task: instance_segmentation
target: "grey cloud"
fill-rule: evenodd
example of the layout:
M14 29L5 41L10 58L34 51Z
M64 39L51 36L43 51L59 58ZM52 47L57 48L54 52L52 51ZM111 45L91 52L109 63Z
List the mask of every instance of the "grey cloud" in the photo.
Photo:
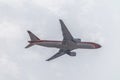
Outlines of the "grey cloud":
M120 33L119 31L119 27L120 23L119 24L120 17L118 9L120 9L114 5L118 1L111 2L113 1L103 0L95 0L97 1L92 0L88 1L89 0L80 0L82 1L74 0L70 0L69 4L67 1L62 0L59 4L59 1L55 3L49 3L53 5L47 5L47 0L42 5L42 0L37 2L41 2L41 4L37 4L33 1L29 1L25 0L27 1L20 2L20 5L17 5L19 1L14 3L10 2L9 4L6 0L6 2L0 2L0 58L0 79L3 80L89 80L114 80L112 79L119 80L120 78L120 71L119 66L120 68L119 60L120 62L119 55L120 57L119 42L120 38L118 34ZM84 50L80 49L75 51L79 54L76 55L78 56L73 58L66 55L62 57L50 62L46 62L45 59L46 59L52 55L57 52L57 49L52 49L36 46L33 47L29 49L24 49L24 47L28 44L27 41L29 38L27 33L26 30L30 30L36 34L41 39L53 39L62 40L61 30L60 29L60 25L58 21L59 18L62 18L74 36L82 38L82 41L92 41L101 43L103 47L101 49L95 50Z

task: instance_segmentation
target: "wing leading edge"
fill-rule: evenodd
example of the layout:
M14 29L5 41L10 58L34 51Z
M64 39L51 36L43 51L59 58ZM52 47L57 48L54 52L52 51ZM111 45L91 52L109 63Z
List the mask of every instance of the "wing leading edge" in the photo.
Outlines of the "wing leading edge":
M73 37L69 31L64 23L61 19L59 19L61 26L61 28L63 36L63 40L67 40L65 41L69 40L73 40Z
M63 44L67 44L67 41L73 41L74 38L73 37L69 31L64 23L61 19L59 19L61 26L62 33L63 37ZM67 50L60 49L59 52L54 55L50 58L45 61L49 61L59 57L65 54L66 54L66 52Z
M59 52L54 55L50 58L45 61L49 61L59 57L65 54L66 54L65 51L64 52L61 48L59 51Z

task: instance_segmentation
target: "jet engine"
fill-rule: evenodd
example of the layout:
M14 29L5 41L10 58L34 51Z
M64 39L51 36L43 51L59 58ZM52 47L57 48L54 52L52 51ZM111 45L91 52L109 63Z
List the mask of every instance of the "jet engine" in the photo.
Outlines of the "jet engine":
M76 56L76 52L70 52L66 54L70 55L68 56Z
M81 42L81 39L74 39L75 42Z

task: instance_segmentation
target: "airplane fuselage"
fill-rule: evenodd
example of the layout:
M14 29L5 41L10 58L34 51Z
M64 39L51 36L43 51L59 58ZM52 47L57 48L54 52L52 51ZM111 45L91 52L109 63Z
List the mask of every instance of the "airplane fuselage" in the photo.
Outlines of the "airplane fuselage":
M30 37L31 41L27 41L30 43L24 48L28 48L34 45L38 45L46 47L54 48L58 48L59 50L57 53L45 61L49 61L59 57L65 54L68 54L70 56L76 56L76 52L72 52L72 50L76 49L80 49L78 48L83 49L97 49L101 47L102 46L98 44L93 42L81 42L81 39L75 38L74 38L67 28L63 21L60 19L59 20L61 27L63 38L63 40L61 41L45 40L42 40L40 39L30 31L28 31L28 33Z
M99 44L91 42L75 42L69 41L69 44L62 44L62 41L58 41L44 40L40 40L38 41L29 41L29 42L34 44L37 45L48 47L55 48L63 49L68 50L72 50L80 48L83 49L96 49L101 47Z

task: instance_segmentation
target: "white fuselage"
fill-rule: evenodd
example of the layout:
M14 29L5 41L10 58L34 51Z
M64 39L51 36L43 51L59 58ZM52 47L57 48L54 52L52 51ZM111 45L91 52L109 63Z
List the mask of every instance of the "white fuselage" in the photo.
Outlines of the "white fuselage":
M36 41L34 42L33 40L32 44L43 46L48 47L58 48L61 49L72 50L80 48L85 49L95 49L100 47L101 46L95 43L89 42L80 42L74 43L76 42L69 41L68 44L62 44L62 41L55 41L43 40L39 40L41 41Z

